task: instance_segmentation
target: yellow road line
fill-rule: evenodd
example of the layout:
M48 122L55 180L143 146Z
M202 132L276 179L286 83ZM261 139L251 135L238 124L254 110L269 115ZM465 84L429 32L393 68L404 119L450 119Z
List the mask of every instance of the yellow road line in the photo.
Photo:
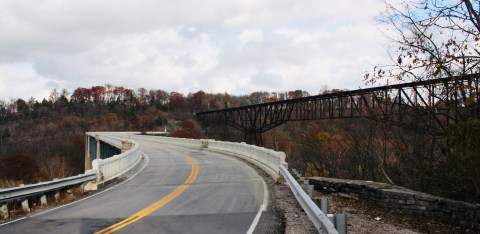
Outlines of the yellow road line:
M177 151L166 149L172 153L177 154L187 159L191 164L191 172L189 176L185 182L169 194L158 201L140 211L121 221L97 232L95 234L111 233L121 229L131 224L152 213L170 202L179 196L195 181L198 176L198 162L194 159L188 155Z

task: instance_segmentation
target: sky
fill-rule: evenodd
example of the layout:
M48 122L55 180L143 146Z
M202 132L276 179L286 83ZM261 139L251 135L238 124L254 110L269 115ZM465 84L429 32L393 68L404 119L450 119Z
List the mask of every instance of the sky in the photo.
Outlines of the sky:
M43 100L54 89L67 89L71 94L75 88L110 84L135 89L141 88L180 92L184 94L201 90L211 93L227 93L242 95L257 91L278 92L301 89L314 95L325 89L356 89L365 87L362 76L368 71L372 71L374 65L388 62L386 48L387 40L383 35L384 26L374 19L385 7L382 0L252 0L236 1L214 0L168 0L84 0L80 1L62 0L0 0L0 100L9 100L18 98Z

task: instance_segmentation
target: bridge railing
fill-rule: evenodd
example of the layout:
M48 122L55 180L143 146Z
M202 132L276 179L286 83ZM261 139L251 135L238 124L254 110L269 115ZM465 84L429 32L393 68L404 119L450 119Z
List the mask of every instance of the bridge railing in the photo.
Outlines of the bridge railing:
M124 174L137 165L140 161L142 157L142 153L139 148L139 144L137 142L129 140L128 144L133 146L129 149L123 149L127 151L120 154L104 159L96 159L92 161L92 169L97 172L97 176L96 183L104 183L116 178ZM122 149L124 144L126 143L126 139L122 138L113 137L102 134L89 132L87 135L95 135L99 137L99 140Z
M195 148L199 149L202 148L202 141L197 139L180 138L170 137L155 137L155 138L160 140L160 142L168 144L183 146L191 148ZM151 137L147 136L143 136L143 138L147 137L151 139Z
M279 169L279 165L287 166L285 159L286 157L284 152L279 152L261 147L244 143L225 142L212 140L207 140L208 143L206 149L214 151L218 151L229 154L233 154L253 163L261 168L272 176L274 180L278 180L280 173Z
M118 177L126 173L132 168L137 165L140 161L142 157L138 144L134 142L131 142L135 145L132 149L124 153L105 159L97 159L93 160L92 165L93 169L97 172L97 183L103 183L109 181Z

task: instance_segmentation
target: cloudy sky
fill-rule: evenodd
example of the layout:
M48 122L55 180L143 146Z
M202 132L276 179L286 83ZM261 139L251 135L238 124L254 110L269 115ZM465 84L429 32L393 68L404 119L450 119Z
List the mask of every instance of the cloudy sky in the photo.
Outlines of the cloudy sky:
M382 0L252 0L236 1L214 0L178 0L174 1L160 0L85 0L79 1L63 0L0 0L0 99L21 98L28 99L32 97L42 100L51 90L67 88L71 93L75 88L109 84L136 89L141 87L187 93L202 90L209 92L226 92L236 94L247 94L253 91L281 91L301 89L315 95L323 88L356 89L363 86L362 77L366 71L371 71L374 65L386 60L386 40L382 35L382 26L375 21L375 17L385 8Z

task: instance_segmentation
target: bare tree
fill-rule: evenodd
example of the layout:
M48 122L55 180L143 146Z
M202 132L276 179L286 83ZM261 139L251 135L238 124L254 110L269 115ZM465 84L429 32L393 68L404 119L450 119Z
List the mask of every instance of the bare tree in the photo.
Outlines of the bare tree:
M379 19L390 27L386 34L393 43L393 47L389 54L393 62L389 65L380 65L375 67L373 74L367 73L364 78L367 83L373 83L384 78L398 80L415 81L441 77L471 74L480 72L480 26L479 22L480 0L418 0L416 1L405 1L400 4L393 5L385 1L386 9Z

